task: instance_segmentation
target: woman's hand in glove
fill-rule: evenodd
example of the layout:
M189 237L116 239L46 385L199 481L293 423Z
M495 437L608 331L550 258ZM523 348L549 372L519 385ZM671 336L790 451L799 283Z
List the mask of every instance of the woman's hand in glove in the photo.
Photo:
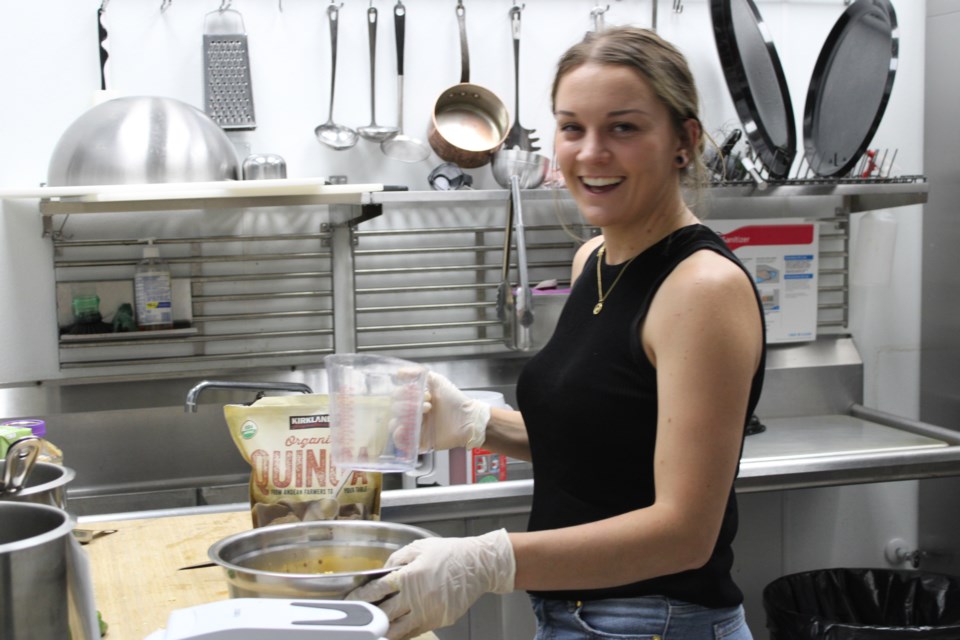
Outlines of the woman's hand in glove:
M387 615L390 621L388 640L400 640L455 623L484 592L507 593L514 589L516 567L513 549L506 530L502 529L476 537L456 538L429 538L418 540L394 552L385 564L387 568L400 567L388 575L358 588L347 595L347 600L361 600L377 604Z
M425 441L432 438L433 449L446 450L458 447L472 448L481 446L485 440L486 430L490 417L490 407L487 403L469 398L446 377L431 371L427 377L427 391L429 396L425 405L423 432Z

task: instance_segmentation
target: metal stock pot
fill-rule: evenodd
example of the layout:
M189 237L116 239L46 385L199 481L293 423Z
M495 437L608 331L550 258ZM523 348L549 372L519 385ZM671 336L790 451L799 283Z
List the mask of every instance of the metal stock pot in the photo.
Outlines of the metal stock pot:
M36 462L27 479L24 488L14 495L0 495L0 501L25 502L51 506L65 510L66 498L66 486L76 475L75 471L71 468L49 463ZM4 461L0 459L0 477L5 465Z

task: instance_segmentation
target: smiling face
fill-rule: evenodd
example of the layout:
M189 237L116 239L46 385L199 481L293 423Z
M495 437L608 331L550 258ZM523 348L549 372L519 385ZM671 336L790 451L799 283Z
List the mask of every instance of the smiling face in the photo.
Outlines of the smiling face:
M672 215L683 205L679 184L680 171L689 159L688 145L677 131L668 108L658 99L649 82L635 70L623 65L587 62L569 71L558 82L555 95L556 136L555 147L558 162L567 186L588 223L606 228L650 227L658 213Z

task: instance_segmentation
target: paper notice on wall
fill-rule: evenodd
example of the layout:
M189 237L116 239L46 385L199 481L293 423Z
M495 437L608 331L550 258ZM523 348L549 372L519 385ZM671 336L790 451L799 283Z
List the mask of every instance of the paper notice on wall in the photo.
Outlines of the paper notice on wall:
M762 301L765 315L768 343L810 341L816 339L818 298L818 235L816 225L799 219L783 219L774 221L740 220L714 220L706 223L721 236L753 276Z

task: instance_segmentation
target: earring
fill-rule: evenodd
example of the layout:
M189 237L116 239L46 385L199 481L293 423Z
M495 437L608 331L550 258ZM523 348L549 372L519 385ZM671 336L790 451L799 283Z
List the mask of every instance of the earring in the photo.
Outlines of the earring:
M678 154L675 159L676 165L681 168L685 167L687 163L686 156L683 154Z

